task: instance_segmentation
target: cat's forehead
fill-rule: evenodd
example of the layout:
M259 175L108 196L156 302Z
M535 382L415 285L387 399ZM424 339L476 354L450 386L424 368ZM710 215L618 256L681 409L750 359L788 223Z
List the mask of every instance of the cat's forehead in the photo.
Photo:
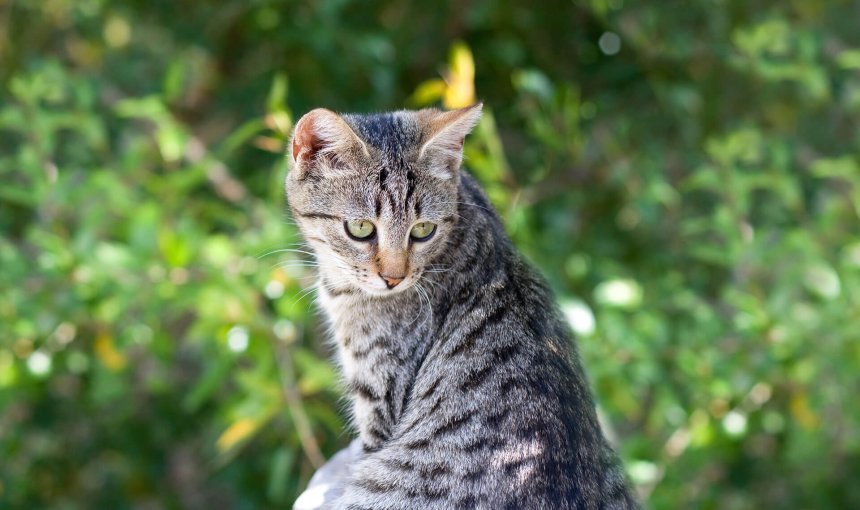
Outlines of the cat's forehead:
M421 141L422 130L414 113L405 111L364 115L348 114L343 118L348 122L365 143L379 150L384 155L392 156L396 155L403 156L418 149Z

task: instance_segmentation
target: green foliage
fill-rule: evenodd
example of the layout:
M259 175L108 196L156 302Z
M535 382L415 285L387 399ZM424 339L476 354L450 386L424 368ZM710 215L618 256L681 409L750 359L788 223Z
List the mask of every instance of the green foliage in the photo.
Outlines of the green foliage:
M657 2L607 0L447 3L425 11L412 2L283 1L163 2L51 0L0 5L0 508L287 508L321 459L346 444L341 394L308 289L312 276L303 248L283 204L284 148L295 116L316 106L352 111L391 109L437 101L453 107L478 96L488 112L466 146L468 165L488 190L516 243L548 276L575 331L602 410L643 500L652 508L854 508L860 506L860 407L851 405L857 389L860 341L860 44L857 2L788 2L699 1L673 7Z

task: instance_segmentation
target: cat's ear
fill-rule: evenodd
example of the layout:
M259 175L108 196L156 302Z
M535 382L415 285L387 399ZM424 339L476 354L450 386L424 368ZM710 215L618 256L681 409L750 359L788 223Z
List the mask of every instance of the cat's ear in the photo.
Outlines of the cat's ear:
M482 103L477 103L471 106L456 110L441 112L430 110L426 110L425 130L424 141L419 152L419 159L426 157L432 158L428 167L433 175L440 178L447 179L456 176L462 160L464 139L478 123L482 110Z
M367 156L367 147L346 122L338 114L323 108L318 108L304 115L296 124L290 146L293 163L293 171L298 172L297 178L302 179L310 172L317 171L324 173L335 169L344 157L355 151L361 151Z

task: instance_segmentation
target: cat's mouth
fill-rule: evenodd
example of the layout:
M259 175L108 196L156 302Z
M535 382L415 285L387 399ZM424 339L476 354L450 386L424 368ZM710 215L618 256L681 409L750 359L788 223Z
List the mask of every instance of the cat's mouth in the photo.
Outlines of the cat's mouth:
M417 280L417 275L413 274L402 276L398 276L384 275L380 272L376 278L370 278L369 281L361 281L361 289L370 294L376 296L389 296L401 293L411 288Z

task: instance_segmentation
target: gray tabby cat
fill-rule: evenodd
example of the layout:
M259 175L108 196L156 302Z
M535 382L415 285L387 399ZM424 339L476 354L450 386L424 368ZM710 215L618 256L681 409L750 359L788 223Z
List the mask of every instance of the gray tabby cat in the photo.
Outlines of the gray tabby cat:
M289 202L301 232L316 254L320 267L319 297L337 344L337 355L352 401L353 418L365 453L352 467L334 509L561 509L636 508L619 462L600 431L589 387L567 328L544 281L523 261L507 238L499 219L474 179L460 171L464 138L479 120L481 104L447 112L430 109L370 115L339 115L324 109L313 110L298 121L292 143L292 165L285 183Z

